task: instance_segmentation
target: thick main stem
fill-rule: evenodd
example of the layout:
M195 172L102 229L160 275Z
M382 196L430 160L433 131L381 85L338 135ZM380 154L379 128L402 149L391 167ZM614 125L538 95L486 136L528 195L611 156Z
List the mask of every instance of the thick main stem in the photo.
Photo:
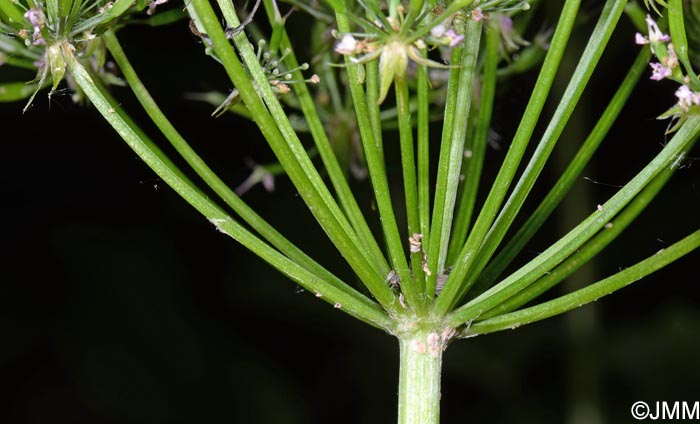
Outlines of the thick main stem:
M445 342L443 337L436 332L421 331L399 338L400 348L399 404L398 419L399 424L435 424L439 423L440 408L442 355Z

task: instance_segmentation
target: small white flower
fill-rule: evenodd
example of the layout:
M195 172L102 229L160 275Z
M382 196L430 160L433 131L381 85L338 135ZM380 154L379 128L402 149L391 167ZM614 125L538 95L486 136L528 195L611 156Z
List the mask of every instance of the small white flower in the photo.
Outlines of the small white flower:
M446 31L444 24L440 24L432 28L430 32L432 37L439 38L445 35Z
M692 105L700 105L700 93L692 91L687 85L681 85L675 93L675 94L678 99L678 105L683 111L687 112Z
M654 20L648 15L646 17L646 21L648 29L648 37L636 32L635 39L636 44L642 45L649 44L653 54L654 52L654 45L667 42L671 40L670 36L666 34L662 33L660 29Z
M349 34L345 34L339 43L336 45L335 50L338 54L349 55L356 53L357 47L357 40L353 36Z

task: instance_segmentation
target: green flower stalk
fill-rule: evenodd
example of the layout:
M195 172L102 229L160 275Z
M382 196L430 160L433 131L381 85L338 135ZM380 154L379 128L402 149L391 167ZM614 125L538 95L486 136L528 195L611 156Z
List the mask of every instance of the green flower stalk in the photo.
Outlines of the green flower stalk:
M38 71L32 92L20 89L15 80L0 85L0 100L29 99L29 107L37 91L48 87L50 96L64 81L76 94L76 100L85 99L159 177L219 230L244 246L331 307L398 338L400 356L398 422L427 424L439 422L443 352L456 340L513 328L565 312L621 289L700 247L698 230L658 253L582 289L539 303L537 298L601 252L647 207L700 137L700 82L690 60L697 47L686 34L685 1L651 2L648 7L668 15L660 23L626 0L607 0L571 75L551 117L542 114L570 38L576 33L581 0L564 0L554 31L542 31L529 42L524 34L533 34L529 2L512 0L427 2L330 0L327 5L297 2L315 18L312 35L326 34L323 40L314 39L312 53L300 46L275 0L261 0L248 12L237 11L230 0L152 1L0 0L0 58L6 65ZM253 174L233 190L203 161L156 104L118 40L117 32L133 23L167 16L156 23L189 19L189 30L202 42L203 52L217 62L235 88L227 95L208 93L193 96L218 106L211 114L223 120L228 110L254 122L279 162L253 168ZM660 117L674 119L673 136L647 165L564 236L523 265L511 265L554 210L607 136L641 76L651 66L651 79L677 82L676 104ZM625 12L641 30L628 38L643 49L554 188L519 229L513 227L570 120ZM359 289L317 262L263 219L239 197L259 182L271 192L276 178L289 178L317 222L362 285ZM538 75L498 173L492 183L481 176L500 83L512 83L524 71L537 69ZM149 118L191 170L180 169L131 118L109 91L109 84L128 85ZM362 210L349 181L351 156L365 168L377 212ZM403 184L389 185L392 169L400 169L400 179ZM119 78L108 71L108 57L119 70Z

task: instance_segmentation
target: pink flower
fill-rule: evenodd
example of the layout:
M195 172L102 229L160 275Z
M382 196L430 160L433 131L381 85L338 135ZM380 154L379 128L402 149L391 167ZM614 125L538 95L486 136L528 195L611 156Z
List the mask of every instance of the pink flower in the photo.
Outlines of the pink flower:
M44 26L45 20L42 12L38 9L30 8L23 16L28 19L31 25L35 28L39 27L40 28Z
M646 22L648 27L649 39L649 43L667 42L671 40L670 36L661 32L660 29L654 20L648 15L646 17Z
M464 40L464 36L458 34L452 29L447 29L442 23L432 28L430 32L432 37L434 37L439 43L443 44L447 44L451 47L454 47Z
M678 105L683 111L687 112L692 105L700 105L700 93L692 91L687 85L681 85L675 93L675 94L678 99Z
M46 43L41 33L41 29L45 26L45 18L41 10L32 8L30 8L23 16L29 21L33 28L32 45L45 45Z
M649 43L649 40L644 36L640 33L638 31L635 35L635 43L639 45L644 45Z
M450 47L454 47L463 41L464 37L465 36L459 35L454 31L455 30L450 29L445 33L446 37L448 37L449 41L449 45Z
M653 71L650 79L657 81L661 80L668 77L672 74L671 70L659 63L649 63Z
M654 52L654 46L659 43L664 43L670 41L671 39L669 35L662 33L660 29L654 20L648 15L646 17L646 21L648 29L648 37L641 35L643 34L637 33L635 35L635 40L636 44L642 45L649 44L653 54Z
M485 19L485 16L482 10L483 9L476 7L471 13L471 19L476 22L479 22Z

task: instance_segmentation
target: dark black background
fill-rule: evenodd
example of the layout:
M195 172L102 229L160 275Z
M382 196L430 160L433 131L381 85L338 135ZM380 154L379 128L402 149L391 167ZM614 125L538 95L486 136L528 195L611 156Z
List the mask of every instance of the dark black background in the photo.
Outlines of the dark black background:
M220 233L154 176L91 108L74 105L66 92L55 94L50 104L42 93L25 115L20 104L0 104L2 223L2 293L0 297L0 375L6 394L0 400L1 423L156 423L213 422L298 423L383 423L395 421L398 345L393 338L361 324L302 291L243 248ZM612 423L629 421L629 408L635 400L699 400L698 327L700 323L697 253L692 253L668 268L589 307L523 328L454 343L444 356L443 422L559 422L590 410ZM247 176L246 157L265 164L273 158L252 124L229 115L214 120L209 106L183 100L183 92L231 89L218 65L201 54L201 47L183 23L165 29L131 28L120 35L125 49L166 113L198 151L234 187ZM654 118L673 103L673 83L652 83L645 78L595 159L583 175L601 184L581 179L568 204L569 211L585 217L642 167L663 146L665 123ZM588 270L595 280L630 265L697 229L700 206L700 176L695 158L691 157L653 204ZM244 198L288 236L348 281L354 281L286 179L280 176L273 194L256 187ZM590 127L638 49L631 43L632 29L625 26L613 43L575 117L577 124ZM508 141L532 84L531 76L500 93L493 127ZM522 260L544 249L569 224L557 217L527 249ZM489 150L485 174L492 177L507 148L507 141L501 150ZM375 226L366 182L356 182L360 203ZM126 89L114 89L127 110L138 110ZM581 143L582 134L569 128L561 145ZM538 195L552 184L556 171L546 168ZM135 116L162 146L167 145L137 112ZM573 47L568 64L578 56Z

